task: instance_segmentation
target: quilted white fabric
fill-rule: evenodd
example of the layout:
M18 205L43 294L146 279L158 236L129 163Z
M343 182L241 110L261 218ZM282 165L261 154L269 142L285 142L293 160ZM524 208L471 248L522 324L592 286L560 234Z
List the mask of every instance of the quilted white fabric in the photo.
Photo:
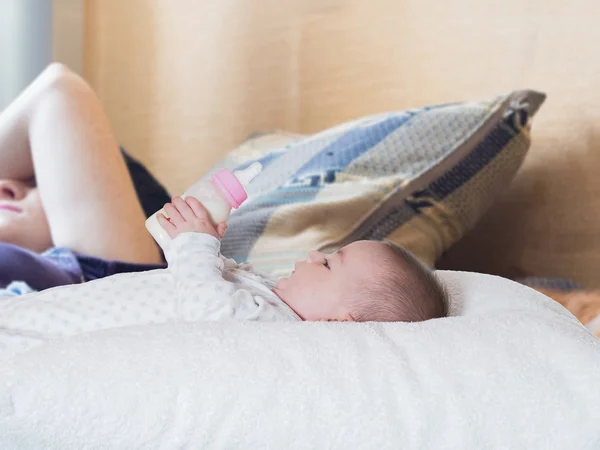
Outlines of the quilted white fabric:
M526 287L497 277L469 273L441 272L452 296L451 317L415 324L282 323L204 323L134 327L92 333L54 342L14 357L0 366L0 446L3 450L76 449L373 449L600 449L600 343L562 307Z

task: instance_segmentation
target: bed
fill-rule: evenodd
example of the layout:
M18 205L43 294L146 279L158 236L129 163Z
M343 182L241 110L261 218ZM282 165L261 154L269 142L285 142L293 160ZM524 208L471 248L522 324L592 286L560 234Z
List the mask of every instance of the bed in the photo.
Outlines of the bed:
M598 93L593 89L600 73L594 44L599 36L594 20L600 6L590 0L562 3L508 1L501 8L470 0L405 2L343 0L274 2L195 2L88 0L84 74L99 93L122 144L156 174L171 192L179 192L214 168L268 158L266 174L254 197L282 189L274 174L301 172L312 152L328 155L330 142L349 134L373 160L380 161L378 133L393 131L401 142L423 142L414 138L414 120L423 118L419 131L430 137L445 123L443 145L417 152L394 169L411 167L410 176L385 185L387 165L368 175L355 171L336 172L335 180L357 188L353 207L380 210L364 199L397 199L398 211L409 204L412 220L358 230L398 238L430 265L519 278L564 278L590 289L599 288L600 239L597 232L600 213L597 198ZM340 324L303 324L299 327L210 324L112 330L56 342L24 354L0 368L0 442L3 448L300 448L557 448L597 449L600 445L598 389L600 342L557 302L508 279L466 272L442 272L452 296L450 317L420 324L377 324L357 327ZM330 222L313 226L338 193L336 182L328 184L310 206L308 225L296 229L298 249L314 242L326 249L339 245ZM285 209L273 213L251 247L236 256L265 262L284 236L275 225L298 211ZM444 176L474 154L488 158L459 185L472 194L448 203ZM440 223L441 239L426 239L422 223ZM232 227L242 229L258 208L234 215ZM223 245L234 257L241 245L231 239ZM289 260L271 270L286 272Z

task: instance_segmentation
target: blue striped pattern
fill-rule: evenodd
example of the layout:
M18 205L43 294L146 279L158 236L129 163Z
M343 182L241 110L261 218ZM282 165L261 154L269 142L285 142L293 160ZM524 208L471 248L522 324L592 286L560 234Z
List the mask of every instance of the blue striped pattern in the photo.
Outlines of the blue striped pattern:
M436 202L441 202L470 180L497 156L521 130L525 123L516 122L515 118L527 121L528 114L517 114L512 110L504 120L498 123L486 137L461 161L424 189L413 193L397 208L393 210L369 231L361 237L362 239L377 240L382 240L400 226L408 221L413 217L421 213L423 208L430 207Z

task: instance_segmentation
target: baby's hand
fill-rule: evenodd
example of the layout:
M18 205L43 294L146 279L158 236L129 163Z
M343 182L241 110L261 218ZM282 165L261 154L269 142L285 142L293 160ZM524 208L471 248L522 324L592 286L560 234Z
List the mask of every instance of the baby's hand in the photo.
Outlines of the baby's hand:
M196 198L188 196L185 200L179 197L174 197L171 203L165 204L164 209L170 218L168 219L162 214L157 215L158 222L167 233L171 239L184 232L195 232L208 234L220 240L224 235L227 227L227 223L220 223L215 227L211 222L208 214L206 210L200 202Z

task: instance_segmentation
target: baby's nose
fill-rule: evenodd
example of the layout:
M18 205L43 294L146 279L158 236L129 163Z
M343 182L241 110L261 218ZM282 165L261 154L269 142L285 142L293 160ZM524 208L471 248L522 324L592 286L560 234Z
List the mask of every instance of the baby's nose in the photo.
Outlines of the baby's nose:
M308 255L308 262L311 263L322 263L324 259L324 255L321 253L317 251L310 251Z
M23 189L21 188L20 183L10 180L0 180L0 199L15 200L21 200L24 196Z

